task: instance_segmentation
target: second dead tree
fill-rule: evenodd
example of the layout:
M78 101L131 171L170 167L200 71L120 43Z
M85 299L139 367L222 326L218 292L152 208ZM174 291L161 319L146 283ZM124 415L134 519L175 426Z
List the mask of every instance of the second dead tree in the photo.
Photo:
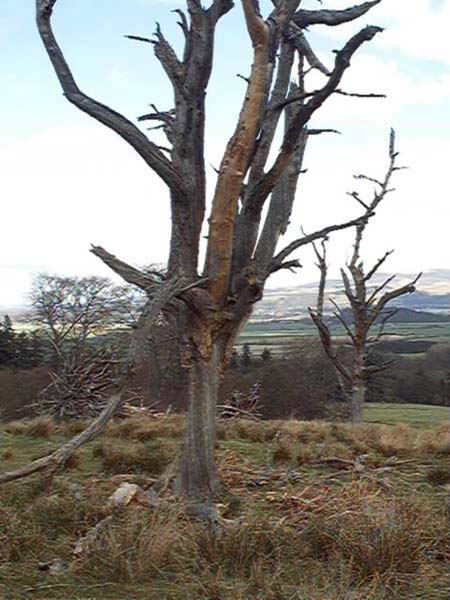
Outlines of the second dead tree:
M334 368L342 392L351 409L352 422L358 424L363 422L363 407L366 397L368 382L372 376L385 370L392 366L392 361L376 365L369 364L368 357L369 348L385 335L384 328L387 322L394 316L398 309L387 306L395 299L415 291L415 286L421 274L411 281L402 286L390 289L394 276L389 277L379 284L370 284L374 277L393 251L388 251L369 269L365 268L360 252L364 232L377 207L387 194L393 191L390 187L392 175L401 168L395 164L398 154L395 150L395 132L391 130L389 149L389 166L383 181L364 175L358 175L354 177L376 185L371 203L365 203L355 191L350 194L360 204L366 208L366 217L356 227L354 248L350 262L341 271L345 297L350 307L351 321L335 301L331 300L334 307L334 316L344 328L351 350L350 364L342 357L333 341L329 325L325 322L323 311L327 272L326 251L326 240L321 241L321 250L314 246L320 272L320 279L316 311L308 309L311 317L318 330L323 347ZM371 336L373 326L378 326L377 332Z

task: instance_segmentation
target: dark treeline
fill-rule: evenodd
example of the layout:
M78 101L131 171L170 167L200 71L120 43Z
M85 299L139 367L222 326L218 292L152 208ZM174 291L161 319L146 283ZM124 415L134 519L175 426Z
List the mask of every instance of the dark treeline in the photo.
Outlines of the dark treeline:
M332 368L317 340L304 339L299 347L291 348L282 355L276 355L268 348L256 351L247 344L234 351L220 390L219 402L224 403L233 393L248 394L255 384L259 384L260 413L265 418L279 418L292 416L305 419L341 417L346 414L340 391ZM16 418L35 414L39 406L38 399L42 397L42 391L52 385L53 360L52 347L42 330L18 331L9 317L5 317L0 325L0 385L1 417ZM378 349L371 351L369 359L375 364L388 360L395 360L394 368L373 377L368 386L368 402L410 403L450 406L450 344L434 344L424 353L408 356L398 355ZM185 410L187 402L182 393L184 373L177 352L177 345L172 334L163 327L159 339L152 340L150 369L140 370L135 375L130 398L145 404L159 403L161 409ZM122 330L90 338L89 345L97 352L103 348L115 348L115 356L120 356L120 348L127 348L129 332Z

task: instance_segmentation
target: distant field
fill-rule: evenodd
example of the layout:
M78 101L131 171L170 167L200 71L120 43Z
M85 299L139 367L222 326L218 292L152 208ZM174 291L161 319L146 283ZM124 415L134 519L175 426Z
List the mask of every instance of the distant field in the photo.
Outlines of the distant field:
M442 424L450 423L450 407L410 404L367 404L364 410L364 420L368 423L384 424L391 425L402 423L421 428L438 426Z
M301 322L288 321L280 322L250 323L243 331L239 339L240 344L249 343L255 353L259 353L264 347L268 347L276 354L284 353L289 347L294 347L300 343L302 339L310 337L318 337L316 328L311 324ZM390 334L385 340L394 339L408 342L450 343L450 323L398 323L386 326L385 333ZM341 327L333 327L332 332L337 338L345 336L345 330Z

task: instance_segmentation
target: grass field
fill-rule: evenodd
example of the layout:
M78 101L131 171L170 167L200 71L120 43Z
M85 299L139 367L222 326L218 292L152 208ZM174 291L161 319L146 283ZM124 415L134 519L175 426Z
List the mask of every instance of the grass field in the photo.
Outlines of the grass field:
M276 354L281 354L294 347L304 338L318 338L317 331L313 324L291 321L278 322L250 323L241 334L239 342L242 344L249 343L256 354L262 351L264 347L268 347ZM390 334L391 338L406 341L440 343L450 343L450 323L397 323L385 325L385 333ZM342 327L332 327L332 334L338 338L342 337L346 334Z
M355 428L347 424L288 421L220 421L217 453L223 489L217 502L221 518L218 530L186 518L185 507L167 491L159 508L150 510L137 502L119 510L108 507L107 499L123 480L147 488L177 456L185 425L181 416L158 419L130 419L112 424L103 438L80 451L49 489L38 479L6 484L0 488L0 600L46 599L73 600L371 600L400 599L447 600L450 596L450 531L448 498L450 493L450 426L439 424L446 418L440 407L370 405L365 414L368 424ZM6 424L0 428L0 454L3 470L11 470L47 452L84 426L81 422L60 426L46 419ZM77 541L101 521L103 527L75 560L72 553ZM54 573L38 570L39 563L53 563ZM415 425L393 424L398 418Z
M366 423L373 423L391 425L402 423L415 427L429 428L450 423L450 407L410 404L367 404L364 409L364 418Z

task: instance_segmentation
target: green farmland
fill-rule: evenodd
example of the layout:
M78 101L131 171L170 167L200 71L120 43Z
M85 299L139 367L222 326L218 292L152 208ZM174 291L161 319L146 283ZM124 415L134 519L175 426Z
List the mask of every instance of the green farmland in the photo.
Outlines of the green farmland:
M364 420L366 423L386 425L393 425L401 423L405 424L418 428L431 428L441 425L450 424L450 407L413 404L406 404L375 403L371 404L367 404L364 410Z
M259 353L264 347L268 347L276 354L280 354L299 345L306 338L318 338L317 330L311 322L303 321L278 321L249 323L240 336L240 344L249 344L255 353ZM390 342L394 340L404 342L406 346L411 346L410 350L397 353L412 355L420 353L416 347L421 342L429 346L440 343L450 344L450 323L401 323L389 324L384 328L387 335L384 339ZM344 338L345 332L341 326L332 327L332 333L338 338Z

